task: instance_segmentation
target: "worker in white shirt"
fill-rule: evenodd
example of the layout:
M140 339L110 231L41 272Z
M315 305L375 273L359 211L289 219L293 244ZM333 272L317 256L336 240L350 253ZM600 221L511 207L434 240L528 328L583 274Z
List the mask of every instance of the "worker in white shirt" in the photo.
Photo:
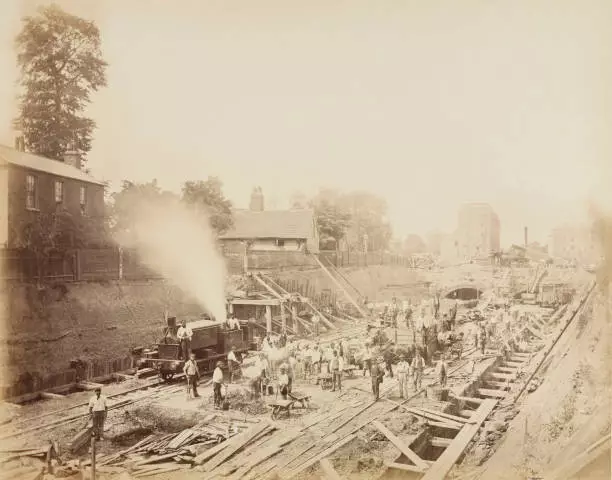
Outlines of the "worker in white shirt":
M179 355L180 353L182 359L186 360L189 358L190 348L191 341L193 334L192 330L186 325L186 321L182 319L181 326L176 333L179 341L180 347Z
M314 331L315 336L319 337L319 320L320 322L318 315L314 314L311 319L312 323L313 323Z
M447 383L447 371L448 367L447 367L445 355L442 355L437 365L436 371L439 382L442 387L445 388Z
M401 357L396 367L396 371L398 375L398 379L400 398L403 399L408 397L408 387L409 389L408 380L410 366L406 359L406 355L404 353Z
M278 387L283 399L287 400L288 390L289 378L287 372L287 366L288 365L284 364L280 366L280 372L278 378Z
M213 373L213 377L212 379L213 385L214 401L214 405L217 409L221 408L222 397L221 392L221 387L223 383L223 379L222 362L218 361L216 364L216 367Z
M190 352L190 358L185 364L183 370L185 374L187 381L187 398L190 399L190 393L192 392L194 399L199 397L197 390L197 383L199 376L199 371L197 363L195 359L195 354Z
M321 360L322 354L320 348L316 345L312 353L312 372L314 375L318 375L320 373L321 369Z
M229 328L232 330L241 330L240 321L236 318L234 314L232 313L229 318Z
M233 383L235 373L237 373L240 367L240 364L234 351L234 347L231 346L227 357L228 361L229 383Z
M288 368L287 372L288 376L288 393L291 393L293 384L296 377L296 370L297 360L294 354L292 353L291 353L288 359Z
M89 406L89 412L93 421L93 430L96 440L101 440L104 429L104 423L106 419L108 409L106 396L101 395L101 388L95 388L95 396L90 399Z

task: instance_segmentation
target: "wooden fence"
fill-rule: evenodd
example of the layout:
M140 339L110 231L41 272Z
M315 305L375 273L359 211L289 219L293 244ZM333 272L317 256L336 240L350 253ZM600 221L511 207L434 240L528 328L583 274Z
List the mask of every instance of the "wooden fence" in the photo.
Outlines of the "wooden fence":
M2 386L0 392L0 397L6 399L34 393L73 384L78 381L100 379L109 377L114 373L124 371L132 368L133 361L132 356L127 356L111 360L90 361L84 363L84 368L79 372L74 368L46 375L33 374L29 373L21 375L18 379L13 380L12 384Z
M53 254L42 260L29 253L20 250L0 249L0 279L7 281L28 282L39 281L48 282L108 281L122 279L133 280L154 279L162 277L146 266L139 258L135 250L112 248L100 248L98 249L82 249L70 251L64 254ZM394 265L415 268L424 266L422 259L391 254L384 252L372 252L368 253L352 252L321 251L318 256L326 267L330 263L337 267L361 267L375 265ZM305 269L318 267L316 261L308 253L297 251L250 251L246 262L249 270L262 270ZM244 253L226 252L225 256L228 273L237 274L244 272Z

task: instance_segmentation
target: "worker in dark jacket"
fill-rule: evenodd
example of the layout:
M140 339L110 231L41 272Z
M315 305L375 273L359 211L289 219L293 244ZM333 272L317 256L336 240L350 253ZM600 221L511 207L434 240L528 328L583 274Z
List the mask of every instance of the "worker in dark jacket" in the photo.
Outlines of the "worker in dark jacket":
M382 358L377 358L372 364L370 372L371 372L372 390L374 397L374 401L378 401L380 392L380 383L382 383L384 375L384 367L382 366L383 360Z

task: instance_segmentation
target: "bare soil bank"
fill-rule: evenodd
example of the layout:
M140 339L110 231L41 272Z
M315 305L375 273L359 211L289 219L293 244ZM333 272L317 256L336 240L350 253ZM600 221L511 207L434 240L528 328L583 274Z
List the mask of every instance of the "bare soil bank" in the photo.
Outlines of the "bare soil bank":
M22 373L29 372L43 375L68 369L71 360L79 358L85 360L108 360L128 355L131 347L152 343L157 339L164 324L164 309L178 317L197 318L202 312L202 308L179 289L162 281L125 282L65 284L42 291L31 285L7 286L0 302L4 328L0 332L0 354L3 361L2 383L10 384ZM343 270L343 274L363 293L380 300L389 299L395 294L400 298L422 295L427 291L426 287L413 284L420 281L421 274L403 267L374 266L367 268ZM309 271L283 272L280 277L311 280L318 292L326 288L337 289L321 269L314 269Z

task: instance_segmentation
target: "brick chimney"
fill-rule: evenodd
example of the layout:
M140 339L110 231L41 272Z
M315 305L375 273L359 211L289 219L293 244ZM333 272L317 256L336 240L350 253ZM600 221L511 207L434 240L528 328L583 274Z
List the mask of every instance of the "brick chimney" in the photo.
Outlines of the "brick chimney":
M249 209L252 211L258 211L260 212L264 210L264 198L261 187L255 187L252 192L251 196Z
M82 165L80 153L76 149L70 148L63 154L63 161L67 164L79 169L81 169Z
M14 149L18 151L25 152L25 140L23 136L16 136L15 138Z

